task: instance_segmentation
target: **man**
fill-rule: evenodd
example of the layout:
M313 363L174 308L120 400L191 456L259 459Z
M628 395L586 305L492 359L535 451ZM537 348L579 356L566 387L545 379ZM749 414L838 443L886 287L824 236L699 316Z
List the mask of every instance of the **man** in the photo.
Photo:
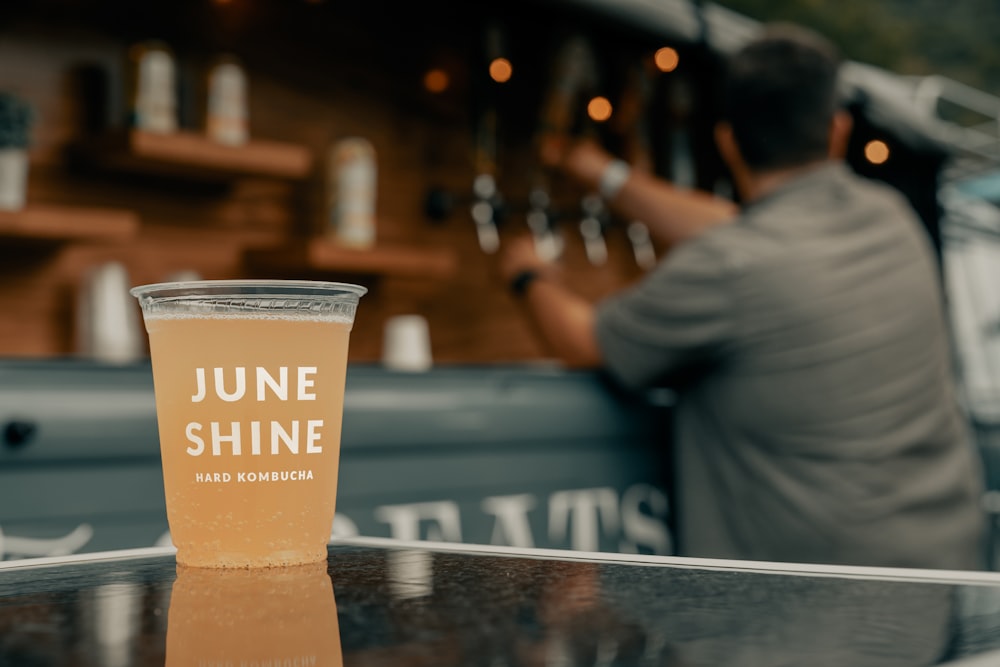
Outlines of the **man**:
M524 243L512 243L499 266L544 339L569 366L604 367L624 385L635 388L666 384L677 388L675 444L679 551L689 556L867 565L967 569L981 567L980 470L956 402L941 293L931 247L915 215L896 191L856 177L842 161L851 123L836 102L837 58L831 46L811 32L787 26L769 30L731 59L724 96L724 120L716 129L716 142L742 201L742 210L706 195L688 195L650 176L634 173L590 143L548 156L589 186L599 188L611 204L675 245L667 258L639 284L595 307L558 283Z

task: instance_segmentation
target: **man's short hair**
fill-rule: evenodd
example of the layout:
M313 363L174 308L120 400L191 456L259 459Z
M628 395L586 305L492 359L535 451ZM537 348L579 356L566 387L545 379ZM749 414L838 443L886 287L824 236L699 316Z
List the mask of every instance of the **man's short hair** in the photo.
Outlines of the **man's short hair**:
M729 59L725 80L722 115L730 124L744 160L751 169L766 170L798 166L826 158L828 154L830 124L838 106L837 80L840 58L836 48L820 35L801 27L785 24L777 24L766 29L764 34L744 47Z

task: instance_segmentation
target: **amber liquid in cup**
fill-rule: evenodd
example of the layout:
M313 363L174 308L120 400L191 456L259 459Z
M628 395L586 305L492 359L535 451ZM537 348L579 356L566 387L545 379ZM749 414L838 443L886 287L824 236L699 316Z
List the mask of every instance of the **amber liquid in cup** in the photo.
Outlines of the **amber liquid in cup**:
M324 561L335 510L348 343L353 313L299 311L280 301L276 312L266 307L244 310L221 299L216 311L199 307L193 314L178 306L144 313L149 334L168 520L179 564L198 567L270 567Z

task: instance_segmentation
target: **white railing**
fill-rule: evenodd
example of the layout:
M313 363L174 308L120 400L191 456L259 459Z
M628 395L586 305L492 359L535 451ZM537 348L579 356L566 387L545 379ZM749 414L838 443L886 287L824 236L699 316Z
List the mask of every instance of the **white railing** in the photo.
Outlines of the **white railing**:
M5 535L0 528L0 560L48 556L62 556L75 553L85 546L93 536L93 528L88 524L82 523L63 537L45 539L39 538L16 537L11 535Z
M955 151L954 157L947 166L943 175L944 180L949 182L1000 169L1000 97L940 75L905 78L911 87L911 99L916 111L934 122L944 139Z

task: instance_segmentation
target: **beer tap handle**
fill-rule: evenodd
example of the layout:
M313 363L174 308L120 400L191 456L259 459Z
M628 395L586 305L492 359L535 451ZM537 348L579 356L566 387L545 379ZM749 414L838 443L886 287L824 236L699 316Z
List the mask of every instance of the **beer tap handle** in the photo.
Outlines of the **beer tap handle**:
M626 82L619 105L620 113L615 115L616 129L624 136L624 156L633 170L644 172L653 172L654 166L648 122L655 70L648 61L640 61L626 71ZM651 270L656 264L656 254L647 225L639 220L633 220L627 225L626 232L637 266L645 271Z
M574 123L578 118L580 110L580 96L588 89L595 85L597 77L594 53L588 40L582 35L574 35L560 44L551 66L551 79L543 101L539 127L540 133L551 132L559 134L568 134L572 132Z
M475 224L478 242L482 251L488 254L495 254L499 248L500 240L497 228L496 213L499 197L494 177L489 174L479 174L474 180L473 186L474 200L470 209L471 216Z
M529 194L529 208L526 218L527 223L533 237L536 254L545 262L553 262L561 257L564 247L563 239L554 227L550 210L551 199L547 191L540 187L536 187Z
M590 263L595 266L601 266L605 264L608 258L608 253L603 231L603 224L601 218L605 210L603 202L600 196L592 193L584 196L581 202L581 206L583 210L583 216L579 225L579 229L584 242L585 252Z
M631 245L636 263L641 269L648 271L655 267L657 260L654 248L650 238L650 233L647 226L641 221L635 220L630 222L627 228L627 235Z
M490 81L485 66L479 76L474 79L476 94L473 101L475 109L473 115L475 120L473 161L477 174L473 181L473 201L470 208L471 216L475 225L478 243L484 253L493 254L498 251L500 244L498 225L502 200L497 187L498 165L498 128L499 120L496 102L497 90L495 81ZM485 26L482 55L488 63L504 53L502 32L498 24L490 23Z

